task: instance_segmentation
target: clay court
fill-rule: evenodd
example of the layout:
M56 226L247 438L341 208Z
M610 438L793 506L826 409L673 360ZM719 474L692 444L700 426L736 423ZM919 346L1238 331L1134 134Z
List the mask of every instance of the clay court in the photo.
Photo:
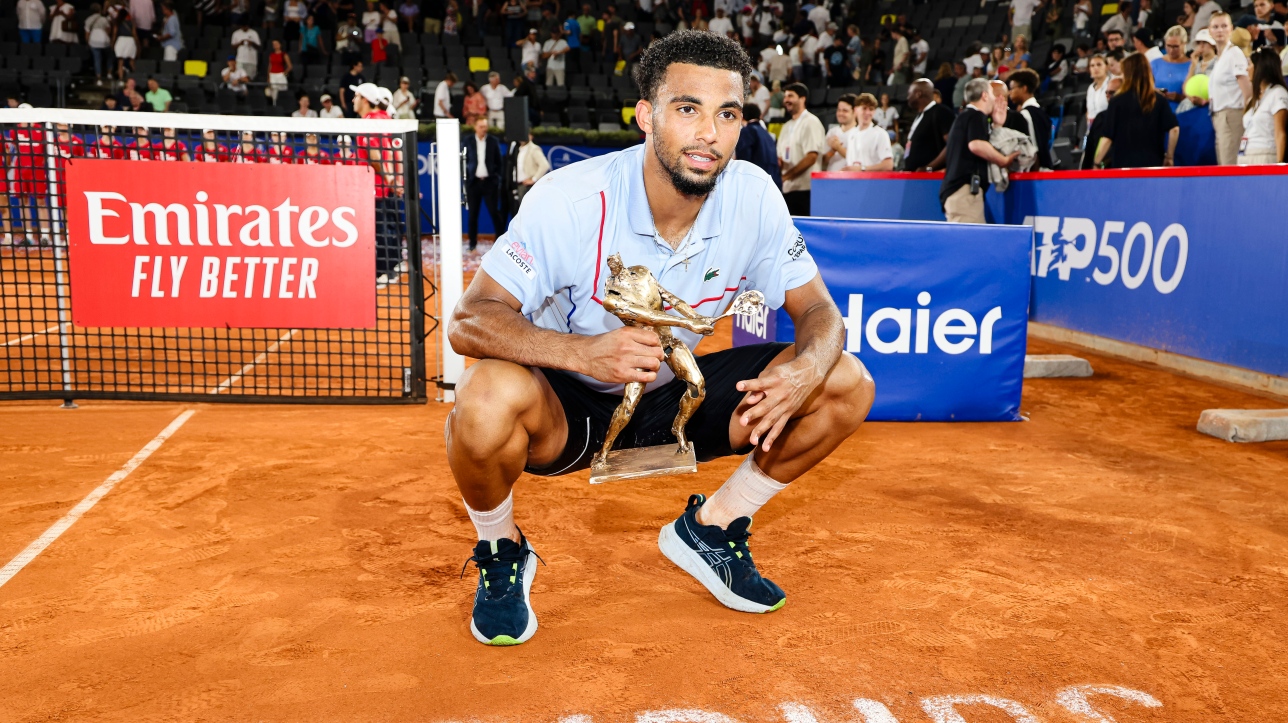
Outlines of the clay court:
M0 404L4 496L0 503L0 559L17 555L189 409L196 413L72 527L0 589L0 720L257 721L866 721L1262 721L1288 708L1282 664L1288 583L1288 442L1235 446L1193 430L1203 409L1273 407L1282 402L1031 339L1029 353L1078 353L1093 362L1094 378L1026 380L1022 410L1029 422L1002 424L869 424L759 514L752 543L761 569L787 591L789 603L774 615L751 616L726 609L656 550L657 530L680 514L688 493L715 489L736 460L706 464L696 476L588 486L586 472L557 479L522 478L516 490L518 521L545 560L532 591L541 631L522 647L496 650L475 643L468 628L475 572L458 577L475 538L443 456L444 405L326 407L94 402L68 412L51 401ZM1073 686L1121 686L1117 695L1070 691ZM721 333L699 352L728 345L728 321Z

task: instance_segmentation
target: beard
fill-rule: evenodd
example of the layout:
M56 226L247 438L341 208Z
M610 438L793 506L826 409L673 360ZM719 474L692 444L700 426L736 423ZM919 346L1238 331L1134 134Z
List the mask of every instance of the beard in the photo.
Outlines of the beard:
M668 176L673 187L683 195L695 197L707 196L714 188L727 163L721 163L707 176L698 176L692 171L683 167L681 158L689 148L672 153L669 146L661 140L660 134L655 134L653 138L656 157ZM716 150L693 147L691 149L715 154L719 163L725 157Z

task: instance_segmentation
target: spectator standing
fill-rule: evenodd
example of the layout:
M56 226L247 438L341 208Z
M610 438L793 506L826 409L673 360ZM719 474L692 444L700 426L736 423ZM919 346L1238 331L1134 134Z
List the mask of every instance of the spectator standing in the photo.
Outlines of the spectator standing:
M627 21L622 27L622 31L618 38L617 50L619 59L625 61L626 65L624 71L629 78L632 71L633 64L637 62L643 50L643 42L641 37L637 34L635 24Z
M580 24L577 22L575 12L570 9L562 26L564 38L569 46L569 56L575 59L579 57L582 45L582 34Z
M328 94L324 94L320 96L319 101L322 107L318 112L318 117L323 118L343 118L344 114L341 108L334 104L332 97Z
M1011 0L1011 14L1012 28L1011 37L1012 41L1022 36L1027 37L1032 37L1032 17L1034 13L1043 4L1042 0Z
M912 71L914 77L923 77L926 73L928 66L930 47L928 41L921 37L919 30L915 28L910 28L909 33L914 41L910 44ZM945 98L950 94L944 94Z
M734 26L732 20L726 16L725 7L717 7L715 11L715 15L708 24L708 31L714 34L724 37L734 37Z
M1209 27L1211 18L1215 13L1223 12L1220 5L1214 0L1193 0L1196 4L1190 31L1194 33Z
M837 125L830 126L825 136L825 147L823 157L821 161L822 170L829 171L842 171L846 166L847 139L849 134L856 126L855 110L854 106L857 98L854 94L847 93L841 96L836 107L836 113Z
M354 16L350 13L336 31L335 44L336 52L340 54L343 63L350 66L362 59L362 31L357 24Z
M534 141L533 135L529 133L527 142L523 143L518 150L518 156L516 164L517 178L516 200L518 205L522 204L523 199L535 183L550 170L550 164L541 148Z
M416 109L419 104L419 100L411 88L410 78L404 76L399 78L399 88L393 92L390 110L394 118L403 119L416 119Z
M539 66L541 51L541 44L538 37L538 30L535 28L531 28L526 36L515 44L520 48L521 54L521 66L526 67L530 64L534 67Z
M1163 53L1154 42L1153 32L1146 28L1140 28L1133 35L1133 45L1135 52L1145 55L1146 59L1151 63L1163 57Z
M493 71L488 74L488 83L480 91L486 103L486 119L489 125L504 130L505 126L504 107L505 99L513 96L513 90L500 83L500 76L497 71Z
M177 61L179 53L184 47L180 21L178 16L173 7L167 3L162 5L163 20L158 40L163 49L163 60L168 61Z
M381 14L377 7L375 0L366 0L366 7L362 14L360 21L363 32L363 42L369 45L375 39L377 31L382 25L382 19Z
M96 85L102 85L106 63L112 43L112 27L110 22L102 12L101 4L96 3L90 6L90 14L86 20L84 28L87 44L93 57Z
M759 117L763 118L767 115L770 103L770 91L763 83L759 72L753 72L749 82L749 92L744 101L757 105L760 110Z
M1019 154L1015 152L1005 157L990 144L989 118L994 108L994 96L986 79L976 78L968 82L965 94L966 106L953 122L946 145L946 173L941 185L940 198L948 222L986 224L984 198L989 182L988 163L1008 168Z
M828 83L830 87L845 87L851 85L853 81L849 54L845 47L842 38L838 37L832 39L830 48L825 51L826 64Z
M819 1L807 14L807 18L814 26L817 33L823 33L830 18L830 13L826 3Z
M877 107L877 100L870 93L863 93L854 98L855 127L846 136L845 171L876 172L893 170L893 155L889 134L874 123L874 117Z
M323 57L324 51L321 44L321 28L317 26L315 16L310 14L305 19L299 33L299 37L301 52L301 59L306 65L319 63Z
M487 100L478 90L477 86L473 82L467 81L464 86L464 94L462 112L462 120L464 124L471 126L480 118L487 119Z
M117 59L117 73L118 79L124 79L127 66L131 73L134 69L134 63L138 50L138 38L137 31L128 11L121 9L113 28L113 52Z
M445 0L420 0L420 7L422 18L423 32L430 35L437 36L442 33L447 12L447 4Z
M947 160L947 147L948 137L954 123L954 113L945 106L935 102L933 97L934 87L928 80L920 79L912 84L907 105L918 114L909 129L904 158L904 169L910 171L936 171L944 168ZM991 111L991 94L988 103ZM987 88L988 84L984 80L983 87ZM963 98L969 103L969 98Z
M1103 134L1098 142L1095 154L1096 167L1132 168L1172 166L1179 130L1176 118L1165 98L1156 91L1147 60L1140 54L1133 54L1122 60L1123 80L1121 87L1110 100L1102 121ZM1113 152L1113 162L1105 162L1111 148Z
M41 0L18 0L16 7L20 43L38 44L42 43L42 35L47 16L47 8Z
M238 65L246 74L248 78L252 80L257 77L258 66L261 41L258 32L249 26L249 16L247 12L243 17L240 27L232 34L231 43L236 52L236 57Z
M390 44L385 36L383 27L377 27L375 37L370 43L370 53L373 70L373 75L379 75L381 69L385 66L388 61L388 49Z
M307 6L303 0L286 0L283 9L283 38L288 46L300 39L301 30L306 18L309 14Z
M243 97L247 96L249 79L246 74L237 63L235 56L229 56L227 60L227 66L222 71L221 76L223 88Z
M54 7L49 11L50 21L50 29L49 36L50 42L72 44L78 43L75 24L75 7L65 0L56 0Z
M890 29L891 35L894 40L894 49L890 72L886 85L902 85L908 82L907 75L909 70L910 48L902 27L897 25Z
M311 101L307 93L300 93L297 99L298 108L290 115L295 118L318 118L318 112L310 108Z
M1178 25L1169 29L1164 37L1164 46L1165 52L1163 56L1151 62L1151 69L1157 89L1168 99L1174 113L1184 97L1184 85L1188 77L1191 64L1190 60L1185 54L1185 48L1188 39L1186 29Z
M777 151L783 182L783 192L790 214L797 216L810 216L811 173L819 168L820 158L825 148L825 130L820 120L806 108L809 90L802 83L792 83L784 88L784 107L790 119L781 129L777 143Z
M781 190L782 184L781 171L777 157L775 139L768 131L763 123L759 104L748 102L743 107L743 125L735 150L735 159L749 162L767 173L773 179L775 186Z
M500 146L496 138L488 133L488 121L480 117L473 124L474 134L462 141L466 160L465 179L468 213L469 250L474 251L477 245L479 219L484 203L493 222L496 237L500 237L506 230L506 222L500 211L500 196L502 172Z
M1113 77L1109 72L1108 59L1103 55L1096 55L1090 59L1088 67L1092 83L1087 90L1086 103L1086 114L1088 129L1099 113L1108 108L1109 94L1109 84Z
M276 105L279 94L286 91L289 87L288 78L293 69L293 65L289 55L283 50L282 41L274 39L271 45L272 51L269 56L268 63L269 94L272 99L274 105Z
M380 2L377 7L381 15L381 27L384 38L388 44L395 47L400 59L402 49L401 36L398 13L392 6L392 2Z
M1132 5L1130 2L1119 2L1118 7L1119 11L1108 20L1101 25L1101 32L1107 37L1112 32L1118 32L1123 39L1133 34ZM1113 49L1112 44L1110 49Z
M363 73L364 65L360 60L352 64L348 73L340 79L338 90L340 108L344 113L345 117L358 117L354 107L352 87L362 86L366 82Z
M1223 12L1212 13L1207 29L1216 45L1217 59L1209 75L1209 97L1213 123L1216 134L1216 150L1219 165L1237 165L1240 142L1243 136L1243 116L1247 99L1251 97L1252 89L1248 74L1248 61L1242 50L1229 41L1233 26L1230 16Z
M154 36L155 18L155 6L153 0L129 0L129 6L130 14L136 26L140 43L145 47L149 46Z
M959 78L965 74L965 67L960 62L956 63L942 62L933 81L934 88L939 92L941 97L947 99L946 103L951 103Z
M148 77L147 84L148 89L144 96L146 101L152 108L153 112L169 112L173 97L169 91L160 87L158 80L154 77Z
M541 56L546 62L546 85L563 87L565 83L566 56L570 49L570 45L562 38L562 28L556 27L551 29L551 37L543 43Z
M453 86L457 82L457 78L454 73L448 72L445 78L436 86L434 96L433 105L433 117L436 119L454 117L451 112L451 102L450 91Z
M1190 60L1191 67L1188 72L1186 80L1195 75L1210 75L1217 58L1215 48L1217 43L1212 38L1209 30L1205 29L1195 34ZM1207 103L1207 99L1190 98L1195 105L1203 105Z
M1285 85L1280 56L1268 47L1257 50L1251 57L1252 74L1252 93L1244 117L1244 151L1239 157L1239 165L1257 165L1282 163L1285 158L1285 151L1288 146L1288 89Z
M1026 122L1025 131L1037 148L1038 170L1051 170L1056 166L1051 155L1052 123L1035 97L1041 83L1037 73L1031 69L1022 69L1014 72L1009 76L1010 99Z

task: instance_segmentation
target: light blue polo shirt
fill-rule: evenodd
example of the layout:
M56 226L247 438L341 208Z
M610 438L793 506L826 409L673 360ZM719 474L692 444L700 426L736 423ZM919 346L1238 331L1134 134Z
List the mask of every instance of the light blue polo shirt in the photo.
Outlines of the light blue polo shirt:
M526 195L518 214L481 263L484 270L522 303L522 312L539 327L590 336L621 327L623 323L601 307L610 254L619 253L625 266L647 265L662 286L706 316L723 314L738 292L759 289L772 309L782 307L786 291L805 285L817 275L817 268L791 218L781 192L761 169L745 161L730 161L702 208L686 241L675 250L657 234L643 184L644 144L629 149L575 163L543 176ZM672 332L693 349L703 337L677 327ZM621 387L578 375L589 387L606 392L620 391ZM670 381L674 376L664 364L650 390Z

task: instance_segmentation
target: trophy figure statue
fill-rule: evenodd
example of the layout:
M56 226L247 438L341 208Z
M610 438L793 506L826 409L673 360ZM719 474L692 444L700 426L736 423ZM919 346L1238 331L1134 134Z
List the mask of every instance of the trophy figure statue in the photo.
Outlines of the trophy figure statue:
M613 480L692 472L696 472L696 459L691 442L686 437L685 426L705 397L705 381L692 352L685 343L672 334L671 327L681 327L702 335L712 334L715 322L734 314L750 314L763 302L763 294L757 291L747 291L737 297L726 313L716 317L707 317L697 313L686 303L660 286L646 266L625 267L619 254L612 254L607 261L611 275L607 278L603 307L629 326L652 329L658 336L668 365L676 377L687 386L671 429L679 444L610 451L617 437L630 420L643 394L645 383L633 382L625 384L624 399L614 412L604 444L591 463L591 484ZM680 316L666 313L667 304Z

